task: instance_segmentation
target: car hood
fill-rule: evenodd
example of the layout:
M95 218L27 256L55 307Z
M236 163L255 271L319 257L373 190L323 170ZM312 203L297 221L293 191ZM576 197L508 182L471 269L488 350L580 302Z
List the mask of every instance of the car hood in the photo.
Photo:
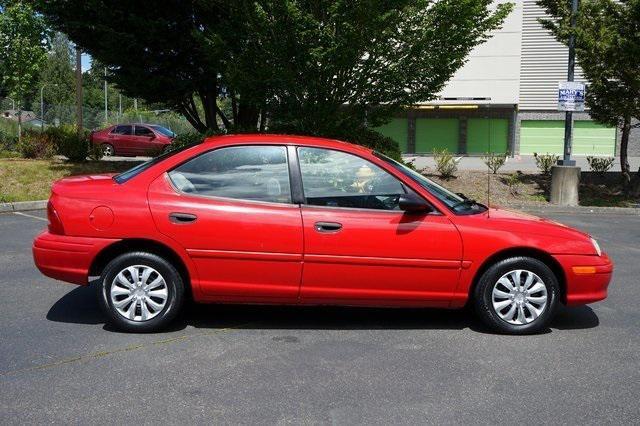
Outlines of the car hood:
M492 207L484 213L492 228L531 235L536 235L575 240L586 240L590 244L590 235L555 221L543 218L533 215L501 208Z

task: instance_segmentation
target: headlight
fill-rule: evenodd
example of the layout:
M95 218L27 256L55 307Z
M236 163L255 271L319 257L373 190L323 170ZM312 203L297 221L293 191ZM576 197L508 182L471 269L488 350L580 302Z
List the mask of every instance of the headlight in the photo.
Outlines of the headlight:
M601 252L602 253L599 245L597 241L593 238L591 238L591 241L594 248L598 256L601 256Z

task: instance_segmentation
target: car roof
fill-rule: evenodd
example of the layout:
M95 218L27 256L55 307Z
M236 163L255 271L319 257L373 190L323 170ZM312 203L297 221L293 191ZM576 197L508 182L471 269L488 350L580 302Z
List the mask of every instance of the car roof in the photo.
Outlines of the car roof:
M219 146L251 143L260 144L278 144L308 146L330 148L340 150L353 151L370 154L372 149L338 140L318 137L281 134L234 134L232 135L213 136L205 139L202 143L209 146Z

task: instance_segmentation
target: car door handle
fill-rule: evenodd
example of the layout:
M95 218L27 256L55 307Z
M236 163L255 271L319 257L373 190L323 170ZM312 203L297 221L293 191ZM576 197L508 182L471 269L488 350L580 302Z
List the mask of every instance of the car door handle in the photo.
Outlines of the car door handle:
M342 225L341 223L333 222L316 222L315 225L315 230L318 232L324 232L322 233L331 232L336 232L342 229Z
M197 216L193 214L187 213L183 213L175 212L169 214L169 221L175 224L186 224L195 222L197 220Z

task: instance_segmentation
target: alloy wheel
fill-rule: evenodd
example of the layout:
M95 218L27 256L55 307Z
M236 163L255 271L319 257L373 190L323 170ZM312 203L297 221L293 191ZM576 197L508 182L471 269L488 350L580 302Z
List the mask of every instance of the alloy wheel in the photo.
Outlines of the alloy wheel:
M537 319L544 311L547 305L548 295L547 287L543 280L533 272L526 270L518 269L506 273L494 284L492 292L492 305L495 312L501 319L508 323L516 325L526 325L531 323Z
M114 151L113 147L107 144L106 144L104 145L103 146L103 155L107 157L112 156L114 155Z

